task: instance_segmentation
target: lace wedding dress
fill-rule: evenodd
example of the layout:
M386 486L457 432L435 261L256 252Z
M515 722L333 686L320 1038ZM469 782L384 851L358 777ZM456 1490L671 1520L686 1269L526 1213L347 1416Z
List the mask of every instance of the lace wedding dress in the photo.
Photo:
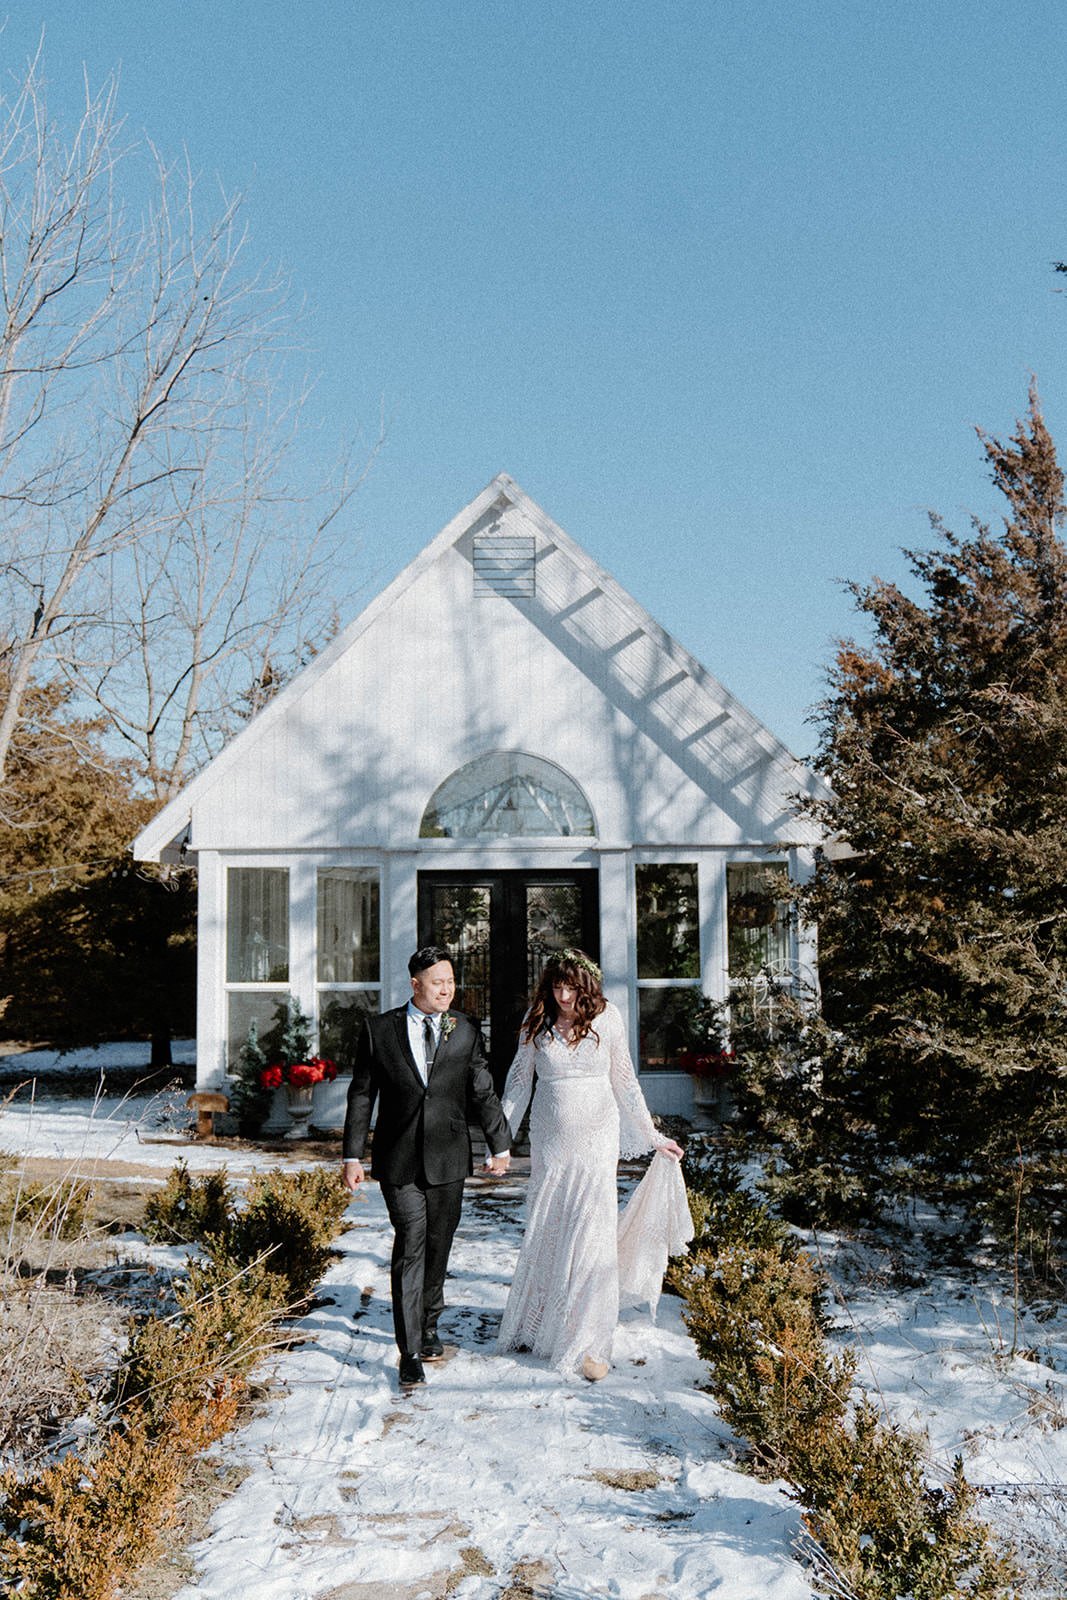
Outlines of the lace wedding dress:
M645 1104L627 1047L623 1020L611 1003L594 1021L594 1030L573 1047L556 1032L522 1043L507 1077L502 1105L512 1129L517 1129L533 1092L530 1122L531 1172L527 1200L525 1237L497 1339L501 1350L527 1350L565 1373L579 1373L585 1356L608 1363L619 1310L620 1281L617 1164L620 1156L640 1156L662 1142ZM659 1204L650 1189L629 1231L643 1265L628 1265L625 1278L636 1287L655 1279L649 1268L649 1244L662 1276L667 1250ZM652 1163L662 1193L659 1168L673 1166L675 1184L685 1191L676 1164L664 1156Z

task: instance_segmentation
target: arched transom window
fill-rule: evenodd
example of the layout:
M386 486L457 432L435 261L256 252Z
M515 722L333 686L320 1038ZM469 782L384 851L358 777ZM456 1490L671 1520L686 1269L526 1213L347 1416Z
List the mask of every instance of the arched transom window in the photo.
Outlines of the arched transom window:
M452 773L435 791L423 815L420 831L421 838L445 837L454 838L536 836L592 836L596 832L591 807L578 785L560 768L547 760L521 752L497 751L483 756Z

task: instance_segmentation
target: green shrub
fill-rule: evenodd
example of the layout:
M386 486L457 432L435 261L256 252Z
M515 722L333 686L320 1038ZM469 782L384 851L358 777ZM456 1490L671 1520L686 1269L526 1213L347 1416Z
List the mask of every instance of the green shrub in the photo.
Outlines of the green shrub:
M221 1255L205 1263L191 1263L187 1282L178 1289L179 1311L173 1318L149 1318L132 1328L125 1357L116 1378L110 1401L118 1411L135 1404L157 1431L164 1432L176 1408L207 1406L219 1397L221 1383L237 1394L244 1374L273 1342L270 1329L285 1310L284 1282L261 1266L243 1267Z
M144 1233L151 1241L163 1243L192 1242L226 1236L234 1209L234 1194L229 1184L225 1168L194 1179L183 1159L179 1160L169 1174L165 1188L159 1193L151 1196L145 1206Z
M0 1180L0 1230L68 1241L82 1237L91 1218L95 1197L93 1185L80 1178L64 1178L50 1184L22 1180L18 1173L7 1171Z
M795 1253L799 1248L789 1230L758 1198L743 1187L739 1167L729 1154L704 1136L695 1135L687 1143L683 1167L698 1244L719 1248L735 1244Z
M19 1482L11 1472L0 1477L0 1581L6 1594L18 1594L21 1600L112 1600L117 1577L151 1556L159 1546L159 1532L171 1522L183 1476L183 1463L175 1452L162 1446L140 1416L131 1416L125 1428L113 1430L102 1449L91 1460L73 1452L29 1481Z
M798 1465L824 1472L823 1458L835 1454L834 1434L846 1412L856 1361L850 1353L831 1357L825 1343L820 1278L805 1256L733 1244L720 1252L698 1250L672 1267L672 1280L687 1302L683 1314L699 1353L712 1366L714 1391L726 1422L750 1443L757 1472L766 1477L791 1476Z
M821 1017L814 994L762 977L741 980L732 987L731 1043L739 1062L735 1082L736 1119L731 1134L763 1157L763 1187L784 1218L804 1226L831 1226L871 1215L887 1183L885 1153L857 1109L850 1091L855 1071L855 1050Z
M994 1551L989 1530L973 1514L974 1498L958 1462L948 1486L930 1488L924 1477L925 1442L921 1437L882 1421L868 1401L850 1402L857 1359L852 1351L832 1355L826 1342L825 1280L779 1222L739 1189L732 1198L722 1188L734 1169L716 1159L703 1160L698 1149L693 1163L699 1188L690 1201L701 1237L689 1255L672 1263L668 1277L685 1301L683 1315L699 1352L710 1365L712 1390L729 1425L749 1443L753 1467L763 1477L781 1477L794 1484L810 1531L833 1567L826 1579L832 1592L873 1600L1006 1600L1014 1575L1011 1563Z
M1011 1264L1026 1289L1042 1293L1050 1290L1062 1292L1067 1282L1067 1161L1062 1150L1030 1150L1024 1155L1020 1152L989 1174L980 1186L971 1179L969 1198L978 1217L992 1230L1001 1259Z
M258 1026L253 1018L238 1055L236 1071L231 1081L229 1090L230 1110L236 1119L239 1133L247 1138L259 1133L269 1113L273 1093L263 1088L260 1081L260 1074L269 1063L267 1055L258 1037Z
M850 1461L834 1492L812 1507L813 1494L805 1492L806 1525L860 1600L897 1600L904 1594L915 1600L999 1600L1011 1591L1017 1576L1010 1561L994 1551L988 1528L973 1515L974 1495L957 1457L949 1484L942 1488L927 1485L924 1472L924 1440L912 1433L884 1424L868 1400L857 1404L848 1440Z
M332 1170L317 1168L290 1174L274 1172L255 1175L249 1184L245 1206L234 1217L225 1239L224 1252L243 1265L263 1258L269 1272L285 1281L287 1303L294 1305L307 1298L330 1262L330 1247L340 1232L350 1197Z
M178 1312L170 1318L150 1318L131 1328L125 1355L102 1405L108 1418L87 1446L25 1480L12 1471L0 1475L0 1593L18 1593L21 1600L112 1600L122 1579L158 1549L160 1533L171 1523L192 1459L234 1424L248 1371L274 1340L271 1331L291 1304L307 1296L328 1260L330 1243L340 1231L348 1197L331 1171L259 1175L250 1182L246 1207L236 1214L224 1174L194 1181L179 1162L154 1210L155 1236L192 1238L202 1228L208 1258L190 1263L187 1280L177 1290Z

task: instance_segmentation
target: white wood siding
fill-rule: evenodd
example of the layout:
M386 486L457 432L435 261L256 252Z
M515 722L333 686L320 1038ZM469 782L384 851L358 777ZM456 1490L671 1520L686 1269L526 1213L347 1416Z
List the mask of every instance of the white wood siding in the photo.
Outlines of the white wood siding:
M220 1081L225 1064L225 873L228 865L285 865L290 873L290 989L307 1007L316 993L316 877L320 866L375 863L381 870L382 1007L402 1002L409 990L405 963L417 937L417 872L428 867L530 869L579 865L599 869L604 986L637 1033L634 865L641 861L697 861L703 988L718 999L727 993L726 867L730 860L760 860L780 850L796 878L810 872L815 831L793 811L795 794L820 792L822 781L800 764L508 478L500 476L143 831L135 849L153 860L189 827L200 870L198 1068L200 1082ZM417 837L424 809L437 787L455 770L491 751L523 751L555 762L580 786L594 811L596 839L458 841ZM473 546L494 531L535 543L535 592L526 598L474 594ZM692 1090L685 1074L655 1073L645 1079L653 1109L688 1112ZM814 974L814 941L805 930L795 956L802 975ZM710 575L696 573L695 581L714 599Z
M203 786L196 810L196 848L230 850L364 846L405 849L416 841L422 813L436 786L459 766L493 749L524 750L556 761L579 783L591 802L601 838L610 842L754 844L799 832L785 802L792 774L741 734L731 718L696 742L653 738L674 694L696 694L691 682L656 695L657 682L665 681L656 647L644 635L620 651L600 653L587 640L569 654L526 614L534 602L472 597L472 569L461 548L446 550L371 627L245 749L244 757ZM566 586L559 598L564 607L578 597ZM715 738L714 760L697 749Z

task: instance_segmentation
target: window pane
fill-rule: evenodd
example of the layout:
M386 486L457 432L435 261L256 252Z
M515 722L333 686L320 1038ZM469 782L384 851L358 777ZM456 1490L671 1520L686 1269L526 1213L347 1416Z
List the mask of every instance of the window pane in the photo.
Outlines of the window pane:
M318 876L318 946L317 965L318 981L326 983L375 982L379 980L380 941L379 928L379 880L377 868L334 868L320 870Z
M450 950L456 982L455 1007L481 1020L487 1045L491 1029L490 1000L490 974L491 944L490 937L491 891L489 885L473 884L454 885L435 883L431 887L430 942L443 945Z
M689 1019L691 1015L693 995L700 992L691 988L670 988L638 989L639 1015L639 1050L641 1070L677 1068L679 1054L689 1046Z
M547 760L519 752L495 751L454 772L433 794L420 825L420 837L593 836L595 830L591 807L579 787L563 770Z
M237 1071L239 1053L246 1040L250 1023L255 1021L260 1043L274 1024L276 1008L287 1000L286 991L258 991L231 993L228 998L227 1053L227 1069L231 1074Z
M639 865L636 869L637 926L637 970L639 979L700 978L699 924L697 890L697 868L695 864L675 865Z
M580 886L575 883L525 885L526 908L527 996L533 993L551 956L562 948L582 946L582 899Z
M289 919L288 896L289 874L286 868L229 868L227 874L227 982L287 982L289 973Z
M356 1045L364 1018L368 1013L377 1014L379 1010L379 994L375 992L356 992L348 991L332 994L327 991L320 993L319 1053L334 1061L340 1072L351 1073Z
M789 880L783 868L769 863L727 865L727 895L729 976L734 981L769 971L776 975L788 975L790 952L789 929Z

